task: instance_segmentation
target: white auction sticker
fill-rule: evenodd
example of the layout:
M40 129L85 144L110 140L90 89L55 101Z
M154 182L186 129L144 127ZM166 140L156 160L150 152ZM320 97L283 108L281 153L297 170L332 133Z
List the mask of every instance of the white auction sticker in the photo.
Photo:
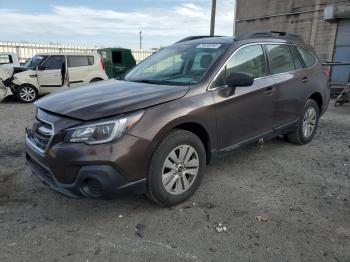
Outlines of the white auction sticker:
M200 44L196 47L199 48L207 48L216 49L220 47L222 45L220 44Z

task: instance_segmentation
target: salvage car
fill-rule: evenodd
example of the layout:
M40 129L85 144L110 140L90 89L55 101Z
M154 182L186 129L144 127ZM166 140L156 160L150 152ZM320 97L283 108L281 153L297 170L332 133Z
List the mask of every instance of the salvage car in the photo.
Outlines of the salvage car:
M163 49L146 59L118 80L114 79L48 96L37 101L36 123L26 131L26 162L34 174L55 190L69 196L110 197L126 192L144 193L157 204L164 206L176 205L188 199L198 188L205 172L206 165L216 158L250 143L283 135L294 143L302 145L310 142L315 134L319 119L328 107L330 91L327 79L320 62L312 48L305 44L298 35L280 32L245 33L237 37L191 37Z
M0 69L7 68L17 67L20 66L19 59L16 53L8 52L0 52Z
M11 89L3 84L3 80L7 79L12 76L14 71L14 67L18 67L20 66L19 59L17 55L17 54L9 52L0 52L0 102L6 97L10 95L12 95Z
M99 54L87 53L46 53L42 54L38 54L26 62L22 68L17 68L12 76L4 81L5 85L11 88L12 91L21 102L28 103L34 102L38 97L40 95L45 95L61 89L65 89L71 87L75 87L89 83L108 79L105 70L103 60Z

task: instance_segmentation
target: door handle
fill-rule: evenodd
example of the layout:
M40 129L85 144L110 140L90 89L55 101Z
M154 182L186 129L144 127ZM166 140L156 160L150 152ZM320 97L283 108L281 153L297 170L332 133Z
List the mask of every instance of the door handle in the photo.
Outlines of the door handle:
M308 81L308 77L303 77L302 79L302 83L307 83Z
M274 95L272 94L276 91L275 87L268 87L264 92L265 95L269 96Z

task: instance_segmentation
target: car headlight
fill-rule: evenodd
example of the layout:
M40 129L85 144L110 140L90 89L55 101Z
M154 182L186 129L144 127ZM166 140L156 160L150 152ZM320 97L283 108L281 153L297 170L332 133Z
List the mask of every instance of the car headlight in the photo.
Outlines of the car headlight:
M73 128L67 129L67 133L64 139L65 142L75 143L98 144L109 142L120 138L140 120L144 112L145 111L139 111L139 112L122 117L114 120L104 121L86 125L78 126Z

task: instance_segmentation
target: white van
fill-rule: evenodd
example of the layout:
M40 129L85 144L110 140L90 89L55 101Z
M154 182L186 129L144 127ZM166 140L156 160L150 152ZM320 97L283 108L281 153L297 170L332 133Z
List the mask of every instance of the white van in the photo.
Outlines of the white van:
M39 95L49 94L50 93L65 88L74 87L94 82L109 79L105 73L104 62L99 54L81 53L54 53L50 54L46 53L44 54L38 54L26 62L23 69L19 72L15 72L11 79L11 89L20 101L27 103L35 101Z

